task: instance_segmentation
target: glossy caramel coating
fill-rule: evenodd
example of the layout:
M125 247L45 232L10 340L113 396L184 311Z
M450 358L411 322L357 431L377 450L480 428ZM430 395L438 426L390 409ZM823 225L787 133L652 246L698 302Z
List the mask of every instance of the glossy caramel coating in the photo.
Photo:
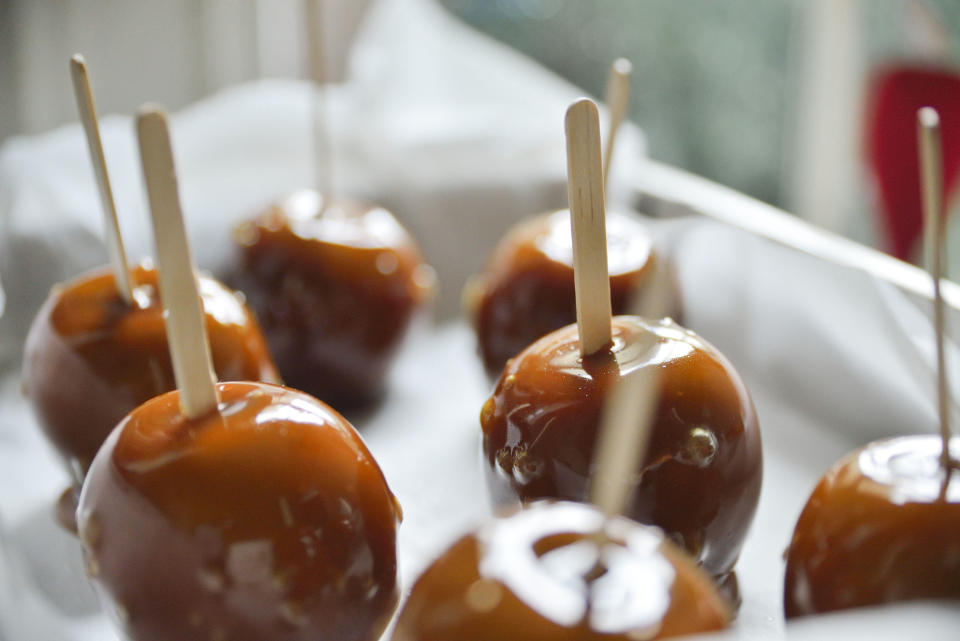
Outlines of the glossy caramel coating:
M386 209L352 201L336 200L321 212L321 196L313 191L300 191L239 228L236 237L241 250L241 266L230 282L246 293L261 322L283 378L291 386L309 392L340 410L369 405L384 393L388 369L417 309L430 296L435 278L433 270L425 264L412 237Z
M876 441L838 461L821 479L800 516L787 555L784 597L787 618L916 599L960 599L960 470L954 470L947 488L939 459L943 446L939 436L923 435ZM955 460L960 456L960 437L954 437L950 446Z
M586 578L596 566L598 546L591 537L603 524L603 515L587 504L539 502L510 516L499 518L459 540L426 570L414 587L399 616L392 641L572 641L656 639L722 629L728 626L731 611L710 579L678 548L664 539L659 531L619 518L606 524L607 541L601 546L602 573L591 582Z
M69 465L78 483L109 433L125 415L146 400L176 388L157 282L157 273L147 261L131 270L134 293L134 306L127 305L119 295L112 272L101 269L54 288L35 318L26 341L23 370L24 388L42 429ZM220 380L256 380L278 383L278 375L257 322L236 294L209 277L198 278L216 375Z
M106 605L131 641L182 641L188 639L243 641L373 641L382 633L398 600L396 540L400 511L375 460L351 425L327 405L292 389L258 383L219 383L221 401L216 412L192 421L180 415L178 391L165 394L137 408L113 432L93 463L83 488L77 518L89 573Z
M525 221L512 228L494 250L485 272L470 283L465 292L465 305L476 329L479 353L490 377L498 377L507 360L516 355L542 336L576 321L575 291L569 210L561 210ZM634 217L610 211L607 216L608 258L612 310L615 315L628 313L630 304L638 289L654 272L656 257L649 231Z
M747 389L729 362L702 338L668 320L650 321L631 316L614 317L612 350L581 360L576 326L569 326L542 338L509 362L480 415L488 484L496 504L506 505L546 498L586 501L602 405L612 386L624 376L647 367L658 367L661 389L652 425L648 451L627 515L642 523L656 525L722 582L728 580L757 507L762 475L761 442L755 411Z

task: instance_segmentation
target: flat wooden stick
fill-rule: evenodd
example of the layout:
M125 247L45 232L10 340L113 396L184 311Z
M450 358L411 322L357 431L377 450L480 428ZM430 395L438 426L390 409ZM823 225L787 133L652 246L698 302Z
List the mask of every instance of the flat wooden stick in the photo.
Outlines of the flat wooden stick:
M632 65L626 58L619 58L612 63L608 76L605 100L610 113L610 118L603 163L603 177L605 190L608 180L617 133L626 114L629 102L630 92L630 82L632 71Z
M86 136L90 156L99 192L104 217L107 251L119 294L128 305L133 304L132 284L114 201L103 149L95 106L87 70L83 56L77 53L70 59L70 69L78 111Z
M624 514L637 482L637 471L646 456L652 420L657 403L659 378L657 367L647 367L627 375L615 386L605 402L594 460L594 473L590 486L590 499L608 518Z
M321 210L325 210L331 200L334 189L334 167L331 132L329 126L327 82L328 78L327 59L325 45L323 11L323 0L304 0L309 61L308 62L309 78L311 82L311 116L315 188L321 195Z
M649 367L624 377L614 388L604 403L593 467L596 471L590 481L590 498L609 518L625 513L637 480L637 470L645 458L658 397L659 382L658 369ZM670 289L664 274L654 273L638 285L632 298L630 314L656 320L664 317L672 302L669 297ZM655 273L663 268L660 263L654 263ZM654 335L648 335L649 340L658 340Z
M946 491L953 465L950 454L950 437L949 416L951 403L945 354L945 330L944 303L941 290L941 283L943 267L943 180L942 149L939 114L933 108L925 107L918 110L917 130L920 159L920 167L925 224L925 235L928 270L933 281L934 295L934 321L936 338L938 387L938 404L941 436L943 441L941 460L947 480L942 489Z
M630 303L629 314L649 319L661 319L667 317L673 309L675 309L673 288L669 286L671 279L669 268L663 260L654 259L652 269L648 275L640 281L634 289Z
M568 190L573 248L576 306L581 356L586 357L609 347L612 343L611 324L612 317L607 257L604 200L598 112L596 104L588 99L580 99L569 108L565 118L568 170Z
M145 106L138 112L137 125L143 170L148 194L155 237L161 295L166 313L165 320L175 377L180 394L180 409L187 418L197 418L214 410L219 402L213 370L210 348L205 328L203 311L196 281L195 270L184 225L166 115L161 107Z

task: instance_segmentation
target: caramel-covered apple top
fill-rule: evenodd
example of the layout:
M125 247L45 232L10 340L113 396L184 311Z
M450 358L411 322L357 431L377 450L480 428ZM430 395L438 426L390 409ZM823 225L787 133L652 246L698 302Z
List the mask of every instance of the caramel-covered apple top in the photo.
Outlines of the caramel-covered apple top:
M128 305L119 294L112 272L101 269L54 288L36 317L26 342L24 362L24 386L42 428L63 456L72 463L79 480L108 434L127 413L150 398L174 389L175 384L157 282L157 274L149 260L132 269L133 305ZM200 276L199 284L217 377L226 380L253 380L280 382L257 321L236 294L211 278Z
M247 252L267 252L279 246L288 254L289 260L306 268L315 268L330 278L357 283L370 288L376 295L409 298L417 304L429 297L435 284L435 273L424 261L414 240L390 212L381 207L356 200L341 198L324 203L324 196L313 190L301 190L291 195L253 220L240 226L236 233L237 240Z
M257 383L220 383L218 408L204 417L188 420L181 413L177 391L155 398L131 413L111 436L95 460L86 481L78 510L79 531L92 577L109 598L129 636L139 641L221 638L246 641L328 639L373 641L386 626L397 600L396 529L402 515L380 469L355 430L335 411L305 394L287 388Z
M508 358L513 357L537 339L576 320L571 232L569 210L560 210L523 222L512 228L496 247L484 272L471 281L465 292L465 305L477 331L481 356L490 376L498 376ZM626 314L637 287L652 273L657 259L650 234L644 225L633 216L609 211L606 218L608 267L610 276L611 305L614 314Z
M790 617L913 599L960 599L960 474L953 473L948 486L944 488L945 471L940 462L943 441L935 435L917 435L874 442L842 458L825 474L810 497L800 517L787 553L785 612ZM960 457L960 437L953 437L951 449L955 458Z
M662 538L659 532L623 519L606 520L596 508L583 504L542 502L507 517L498 518L458 541L427 569L415 585L399 617L392 641L447 641L451 639L539 641L656 639L725 628L730 620L730 610L707 575L697 568L683 552ZM598 554L605 573L590 582L586 577L597 562ZM610 540L598 547L594 535L599 530L604 530Z

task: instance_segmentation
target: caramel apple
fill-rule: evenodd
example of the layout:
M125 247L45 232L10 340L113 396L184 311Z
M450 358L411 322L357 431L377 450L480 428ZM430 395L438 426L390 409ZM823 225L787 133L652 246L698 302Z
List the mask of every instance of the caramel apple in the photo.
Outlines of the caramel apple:
M914 599L960 599L960 471L954 470L948 483L941 462L942 440L933 434L876 441L844 457L823 476L801 513L787 555L784 601L787 618ZM960 455L960 437L954 437L951 443L954 459Z
M352 426L328 406L301 392L267 383L244 382L215 383L203 312L180 207L167 118L162 108L147 105L137 116L137 131L158 254L159 277L177 389L141 404L121 421L98 452L85 479L77 511L78 531L90 575L105 607L130 641L169 641L191 639L250 641L301 641L323 639L374 641L385 627L397 603L396 529L401 513L378 465Z
M148 261L129 271L133 286L133 303L127 304L119 294L113 274L107 269L96 271L54 288L36 316L26 341L23 370L24 387L42 429L69 465L79 483L102 442L124 416L144 401L176 388L164 324L164 312L157 289L157 273ZM239 297L212 278L199 277L200 288L216 374L222 380L280 381L257 323Z
M188 639L260 641L335 639L339 641L376 640L389 620L398 600L396 532L401 512L375 460L351 425L328 406L300 392L266 383L218 383L219 402L214 411L190 420L180 411L180 391L169 392L140 406L124 419L98 453L85 481L76 518L90 576L121 629L134 641L181 641Z
M960 599L960 541L956 535L960 526L960 438L951 438L950 421L953 405L947 371L945 302L942 293L944 222L942 146L939 115L932 107L917 110L917 146L919 154L928 266L933 292L933 326L937 360L937 394L940 434L903 437L870 443L836 463L822 478L800 516L786 556L787 563L784 594L785 613L788 618L817 613L917 599Z
M730 609L708 576L680 549L662 537L659 531L620 518L607 521L600 511L587 504L540 502L512 515L495 519L453 544L420 577L400 613L392 639L396 641L449 641L455 639L475 641L569 641L656 639L726 628L730 620ZM598 546L596 533L603 528L607 539Z
M497 377L507 361L542 336L576 321L576 312L573 257L569 210L561 210L522 222L510 230L495 249L483 274L474 278L465 290L465 304L477 334L479 351L488 374ZM628 313L631 300L654 273L657 256L648 230L636 217L609 211L606 218L608 267L612 310L615 315Z
M546 498L586 501L602 405L615 382L643 368L658 368L660 388L647 453L626 515L642 523L659 526L735 596L736 586L732 571L757 506L762 478L761 442L754 407L746 387L728 361L702 338L669 320L651 321L632 316L617 316L612 321L612 347L581 358L577 326L569 326L545 336L509 361L480 415L488 484L496 505L504 506Z
M306 189L296 193L238 229L236 236L241 252L241 265L230 282L246 293L248 301L258 315L283 378L290 385L310 393L342 410L372 403L384 393L388 369L414 315L431 293L435 277L408 232L383 208L348 200L336 200L325 205L320 194Z

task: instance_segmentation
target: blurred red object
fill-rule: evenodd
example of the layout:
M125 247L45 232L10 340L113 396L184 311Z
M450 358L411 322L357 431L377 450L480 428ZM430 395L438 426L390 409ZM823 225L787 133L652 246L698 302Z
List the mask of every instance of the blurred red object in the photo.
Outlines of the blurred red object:
M881 204L881 224L886 235L887 249L897 257L906 260L912 255L922 231L923 224L916 136L916 113L921 107L932 106L939 112L942 124L945 202L949 203L960 178L960 75L948 68L916 65L889 65L875 73L868 96L866 122L867 161L876 178Z

